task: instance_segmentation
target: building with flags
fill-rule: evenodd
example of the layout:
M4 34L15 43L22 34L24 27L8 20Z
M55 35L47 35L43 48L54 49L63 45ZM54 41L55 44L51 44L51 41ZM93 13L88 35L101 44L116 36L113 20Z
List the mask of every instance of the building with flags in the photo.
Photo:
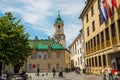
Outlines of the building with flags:
M80 17L78 18L82 19L83 29L84 36L83 34L84 40L85 60L86 60L87 70L88 73L99 74L101 74L101 69L104 67L108 67L109 64L111 68L115 70L120 70L120 0L88 0L85 7L80 15Z
M69 69L71 68L70 61L70 52L60 44L53 39L47 39L45 40L31 40L30 42L30 46L34 48L34 49L31 55L28 57L27 62L27 72L35 72L38 67L40 70L40 72L51 72L54 66L55 68L58 72L61 67L64 69L66 68Z

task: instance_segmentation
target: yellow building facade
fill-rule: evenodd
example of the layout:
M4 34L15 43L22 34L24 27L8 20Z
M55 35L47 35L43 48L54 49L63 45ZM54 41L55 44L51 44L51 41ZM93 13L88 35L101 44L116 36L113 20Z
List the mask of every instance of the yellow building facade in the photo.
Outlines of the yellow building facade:
M107 67L109 65L114 69L120 70L120 0L117 0L118 9L117 10L114 6L112 9L113 9L113 13L109 19L104 22L102 24L101 19L99 14L98 5L101 1L102 0L88 0L84 9L79 18L83 19L82 20L83 28L84 37L84 41L85 47L84 46L85 52L85 58L87 63L87 67L89 67L90 71L90 73L97 74L101 74L101 70L104 66Z

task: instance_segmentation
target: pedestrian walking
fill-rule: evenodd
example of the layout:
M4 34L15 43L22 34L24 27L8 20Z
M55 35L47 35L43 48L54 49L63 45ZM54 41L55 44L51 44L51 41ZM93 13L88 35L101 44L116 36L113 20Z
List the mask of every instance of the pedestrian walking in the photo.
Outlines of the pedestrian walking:
M53 79L55 77L56 73L56 71L54 67L52 70L53 75Z
M37 68L37 76L39 76L39 72L40 72L39 68Z
M102 70L103 80L106 80L106 73L105 72L106 70L104 66Z
M108 73L108 80L113 80L112 68L111 68L109 64L107 69Z
M59 73L59 77L62 77L63 79L63 70L61 66Z

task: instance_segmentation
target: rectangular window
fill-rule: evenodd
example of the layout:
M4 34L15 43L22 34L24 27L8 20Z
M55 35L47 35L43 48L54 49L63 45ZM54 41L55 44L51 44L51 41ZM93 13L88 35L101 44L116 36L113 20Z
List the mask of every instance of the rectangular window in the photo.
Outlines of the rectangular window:
M48 70L51 70L51 64L48 64Z
M32 53L31 58L32 59L37 59L37 54L36 53Z
M32 68L32 64L29 64L29 70L33 69Z
M79 60L79 56L78 58L78 66L80 62Z
M82 64L82 57L80 57L80 64Z
M90 49L90 41L88 41L88 49Z
M95 62L96 68L98 66L97 63L97 57L95 57Z
M102 66L101 63L101 56L99 56L99 66L101 67Z
M99 33L97 36L97 44L99 45L100 44L99 37Z
M77 66L77 61L75 63Z
M99 25L103 24L102 23L102 21L99 14Z
M91 38L91 48L93 48L93 41L92 43L93 40Z
M80 41L80 45L81 43L81 38L79 39Z
M93 21L92 24L92 29L94 33L95 30L95 21Z
M57 59L60 59L60 53L57 53Z
M60 66L59 67L59 63L56 64L56 69L59 70Z
M88 12L86 15L86 24L88 21Z
M109 40L109 29L107 27L105 30L106 36L106 40Z
M92 58L92 65L94 68L94 58Z
M92 5L91 10L91 16L95 15L94 14L94 7Z
M96 46L96 38L94 36L94 46Z
M87 27L87 36L89 36L89 27Z
M51 57L51 53L48 53L48 59L52 58Z
M101 42L104 42L104 35L102 30L101 35Z
M116 32L115 23L111 25L111 33L112 37L115 37L116 36Z
M89 66L91 66L91 58L89 58Z
M82 49L80 47L80 53L82 53Z
M103 55L103 65L106 66L106 57L107 56Z
M87 42L86 41L86 51L88 48Z
M37 66L38 69L40 67L38 63Z
M87 66L89 65L88 62L89 63L87 58Z

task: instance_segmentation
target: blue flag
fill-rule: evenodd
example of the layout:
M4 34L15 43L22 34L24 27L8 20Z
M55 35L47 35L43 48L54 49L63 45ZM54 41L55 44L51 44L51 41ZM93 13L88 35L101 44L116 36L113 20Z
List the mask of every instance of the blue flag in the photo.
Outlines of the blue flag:
M102 12L100 3L98 6L98 8L99 12L102 23L106 20L105 19Z

